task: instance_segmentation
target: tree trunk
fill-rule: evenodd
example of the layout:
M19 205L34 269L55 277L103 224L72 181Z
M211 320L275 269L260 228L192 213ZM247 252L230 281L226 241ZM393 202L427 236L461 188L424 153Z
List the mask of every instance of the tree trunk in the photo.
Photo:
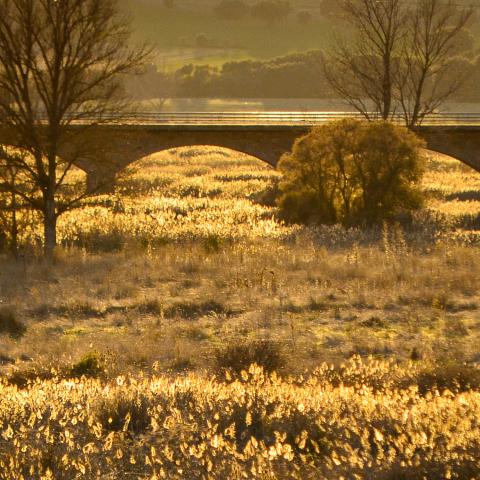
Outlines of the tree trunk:
M44 225L44 250L46 257L52 257L57 243L57 216L55 210L55 198L45 198Z
M11 252L16 259L18 256L18 233L17 210L17 206L16 197L15 193L12 193L11 196L12 219L11 228Z
M383 60L384 69L383 86L382 84L383 92L383 103L382 120L389 120L391 112L392 94L391 69L391 59L389 54L385 54Z

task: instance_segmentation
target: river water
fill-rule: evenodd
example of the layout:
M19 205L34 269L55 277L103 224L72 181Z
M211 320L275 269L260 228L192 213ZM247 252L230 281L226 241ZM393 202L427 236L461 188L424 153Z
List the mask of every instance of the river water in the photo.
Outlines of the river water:
M163 107L163 111L168 112L208 112L231 111L354 111L351 107L342 100L326 99L250 99L252 98L238 99L206 98L173 98L166 101ZM448 102L437 111L441 112L462 113L480 113L480 103L464 103Z

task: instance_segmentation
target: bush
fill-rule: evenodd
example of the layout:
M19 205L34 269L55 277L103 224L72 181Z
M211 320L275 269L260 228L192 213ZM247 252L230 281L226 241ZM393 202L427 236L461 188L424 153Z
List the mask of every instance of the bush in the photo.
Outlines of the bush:
M272 372L280 369L285 366L285 360L282 349L280 344L271 340L256 340L252 341L247 341L239 343L232 343L216 351L214 356L216 365L219 370L227 371L235 374L239 374L243 371L247 371L250 365L256 364L262 367L267 372Z
M200 33L195 37L195 46L198 48L206 48L210 46L212 44L206 34Z
M447 389L454 392L460 392L480 389L480 369L472 365L468 365L454 362L446 362L437 364L430 368L424 370L418 375L417 382L420 394L425 394L430 391L437 389L442 391Z
M104 367L100 358L98 354L94 352L87 354L83 357L75 364L71 367L70 371L70 375L74 377L80 377L84 376L89 377L94 377L98 375L104 371Z
M290 154L284 155L277 166L284 176L280 184L280 195L277 203L286 221L328 224L341 223L347 226L355 224L376 224L420 207L422 203L422 196L419 185L423 172L423 163L420 151L423 144L413 133L402 127L386 122L371 122L348 119L314 128L309 134L297 139Z
M21 321L17 319L15 311L7 307L2 307L0 310L0 334L6 334L13 338L19 338L24 335L26 331L26 327Z
M313 17L311 13L308 11L304 10L297 12L297 22L302 25L306 25L310 23L311 23Z
M133 393L120 390L114 391L98 401L94 408L96 420L107 430L112 431L128 431L134 433L138 433L145 432L150 425L150 415L149 410L150 404L150 400L146 395L139 392Z
M230 315L234 313L224 305L213 300L207 300L199 303L193 302L177 302L165 310L165 317L170 318L179 317L188 320L195 320L204 316L213 314L218 315Z
M6 378L6 383L10 385L14 385L21 389L26 388L30 385L32 385L36 382L45 381L53 379L58 377L58 372L54 369L47 366L42 365L34 368L30 368L12 371Z

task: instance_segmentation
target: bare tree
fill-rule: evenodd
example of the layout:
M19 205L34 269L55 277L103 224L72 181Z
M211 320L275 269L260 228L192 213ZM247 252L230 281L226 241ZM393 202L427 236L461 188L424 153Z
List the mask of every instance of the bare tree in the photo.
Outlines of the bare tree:
M425 116L434 111L459 88L464 78L460 73L454 80L446 75L447 69L458 52L456 39L460 40L465 27L472 16L472 7L459 8L456 4L442 0L418 0L414 2L405 2L401 0L343 0L344 20L352 27L353 33L347 41L338 41L325 64L325 74L333 90L367 118L380 118L387 120L401 113L407 126L413 126L421 122Z
M0 226L3 241L7 243L12 254L16 257L18 252L18 235L19 233L18 218L19 203L15 188L18 182L18 173L11 159L11 154L4 149L0 147Z
M348 41L337 39L336 45L327 60L325 66L326 77L334 91L369 120L373 111L375 118L389 119L395 110L394 99L394 89L399 47L405 34L404 26L405 22L405 12L402 6L402 0L342 0L341 4L344 13L343 17L350 28L351 35Z
M8 131L13 145L24 150L28 154L11 156L10 165L27 178L28 190L11 184L10 190L43 216L44 245L47 256L52 254L57 242L57 219L61 214L77 205L87 192L68 186L68 176L77 158L85 153L87 142L82 140L92 120L96 123L107 121L113 112L118 112L125 105L120 78L122 74L134 71L143 64L150 52L145 46L135 49L129 47L130 30L128 21L119 15L116 0L0 0L0 117L4 131ZM67 148L70 153L68 161L58 155ZM72 128L83 123L85 128Z
M442 0L418 0L416 7L408 17L408 39L404 45L397 81L398 85L397 92L406 125L413 126L421 123L425 116L433 112L440 106L464 83L467 72L458 71L454 77L447 75L447 70L452 67L452 61L459 50L457 45L462 39L462 35L473 14L473 8L469 7L460 9L451 2L446 3Z

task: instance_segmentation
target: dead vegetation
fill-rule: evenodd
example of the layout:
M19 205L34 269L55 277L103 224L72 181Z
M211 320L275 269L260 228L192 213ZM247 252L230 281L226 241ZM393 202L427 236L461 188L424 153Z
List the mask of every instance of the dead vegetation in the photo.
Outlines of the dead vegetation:
M117 251L89 252L72 247L61 250L53 264L32 256L18 261L3 256L0 274L0 359L2 375L0 415L0 478L120 478L127 474L137 478L204 478L354 478L388 479L407 478L476 478L478 467L480 300L480 253L475 230L466 242L460 218L456 228L394 225L366 231L333 227L278 233L284 226L275 223L270 236L221 236L221 223L214 236L138 246L127 223L121 233L122 247ZM446 161L430 164L425 186L448 211L447 195L473 187L479 176ZM187 217L198 207L190 197L176 214L188 219L178 227L188 230L195 220ZM229 203L241 231L255 216L239 217L238 197L232 196ZM103 219L125 218L118 207ZM210 176L216 161L228 162L224 155L220 160L208 158ZM251 194L253 179L242 179ZM126 209L132 223L138 212ZM241 187L229 181L238 195ZM145 206L155 202L156 191ZM218 217L209 213L214 225Z

